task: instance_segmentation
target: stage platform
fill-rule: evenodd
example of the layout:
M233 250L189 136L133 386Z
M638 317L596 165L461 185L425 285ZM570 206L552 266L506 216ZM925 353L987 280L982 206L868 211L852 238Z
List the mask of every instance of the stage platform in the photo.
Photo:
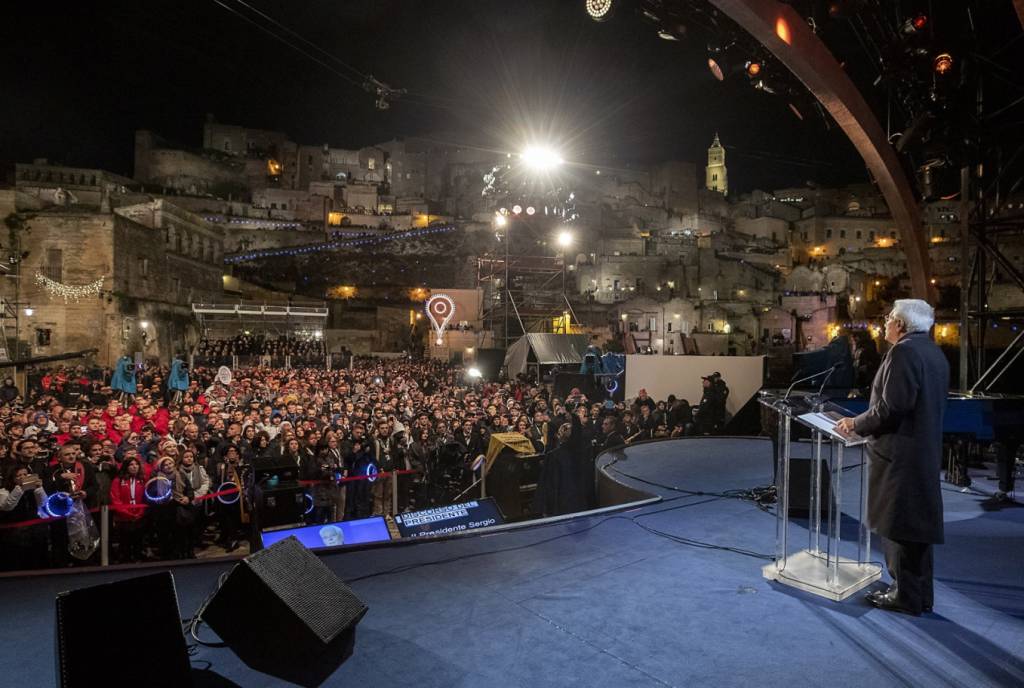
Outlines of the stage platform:
M350 583L370 608L358 629L355 654L326 680L327 686L488 688L506 686L630 687L775 685L784 686L1020 686L1024 680L1024 507L987 512L978 505L985 498L944 484L947 543L936 550L936 612L917 618L874 610L858 595L839 604L763 580L760 569L774 549L775 518L749 500L718 496L771 483L771 447L767 439L695 438L643 444L598 460L609 477L664 498L641 508L492 533L323 555L324 562ZM2 667L18 686L53 686L53 600L57 592L138 573L108 572L0 580L3 623ZM248 669L230 650L201 648L192 657L195 668L209 666L198 685L280 686L280 680ZM183 616L191 615L230 564L212 563L173 567ZM131 628L131 613L126 613L125 638L94 641L124 643L127 650L152 654L158 669L159 648L147 647L145 629ZM843 493L855 504L856 469L844 477ZM798 526L790 531L798 542L805 532Z

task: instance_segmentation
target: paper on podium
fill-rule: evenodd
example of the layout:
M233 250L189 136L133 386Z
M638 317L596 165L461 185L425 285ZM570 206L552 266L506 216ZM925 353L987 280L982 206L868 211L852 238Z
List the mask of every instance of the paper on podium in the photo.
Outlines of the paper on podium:
M815 412L799 415L797 418L806 424L823 432L832 438L840 441L847 446L852 446L866 443L867 439L856 434L852 433L845 435L838 432L835 428L837 421L845 417L842 413L835 411L824 411L822 412Z

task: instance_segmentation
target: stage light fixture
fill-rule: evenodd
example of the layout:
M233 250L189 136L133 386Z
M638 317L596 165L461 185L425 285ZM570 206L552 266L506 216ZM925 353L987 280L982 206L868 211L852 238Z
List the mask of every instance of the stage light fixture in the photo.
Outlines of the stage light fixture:
M613 5L613 0L585 0L585 7L588 14L594 21L600 22L606 20L610 15Z
M762 64L758 61L748 61L745 66L746 73L750 77L756 77L761 73L762 69Z
M496 213L494 221L495 226L500 228L504 227L509 223L505 215L500 213Z
M919 14L912 19L912 25L916 30L920 30L924 28L927 24L928 19L926 15L922 14Z
M482 372L477 368L474 367L467 370L467 376L472 379L478 379L482 378Z
M557 237L557 241L558 245L564 248L570 246L573 242L573 237L572 233L567 230L564 230L559 233Z
M937 55L936 56L933 61L933 70L939 75L944 75L950 71L954 64L954 60L950 53L944 52Z
M520 156L521 159L526 166L536 171L548 171L561 165L564 161L560 154L551 147L545 146L531 145L524 149Z

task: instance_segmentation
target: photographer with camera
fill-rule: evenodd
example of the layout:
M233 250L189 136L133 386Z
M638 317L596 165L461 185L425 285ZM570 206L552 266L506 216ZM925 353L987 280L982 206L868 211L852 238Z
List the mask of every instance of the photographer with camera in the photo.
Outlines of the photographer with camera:
M38 506L46 501L47 495L42 485L42 479L39 475L32 473L26 465L10 465L5 472L3 483L0 487L0 524L36 519ZM0 529L0 571L43 568L47 565L49 537L46 523L20 527Z

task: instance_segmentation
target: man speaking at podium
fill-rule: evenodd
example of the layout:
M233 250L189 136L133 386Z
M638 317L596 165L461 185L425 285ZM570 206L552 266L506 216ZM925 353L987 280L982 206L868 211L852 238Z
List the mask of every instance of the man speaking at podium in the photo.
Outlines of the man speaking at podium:
M836 427L843 434L854 432L868 439L866 450L870 468L868 523L885 541L886 561L893 583L887 591L868 593L867 600L878 608L917 615L931 611L933 603L933 544L943 543L943 512L940 482L943 415L948 391L949 371L947 360L928 334L934 322L934 310L926 301L915 299L896 300L885 322L885 339L892 345L873 380L868 410L856 417L840 419Z

